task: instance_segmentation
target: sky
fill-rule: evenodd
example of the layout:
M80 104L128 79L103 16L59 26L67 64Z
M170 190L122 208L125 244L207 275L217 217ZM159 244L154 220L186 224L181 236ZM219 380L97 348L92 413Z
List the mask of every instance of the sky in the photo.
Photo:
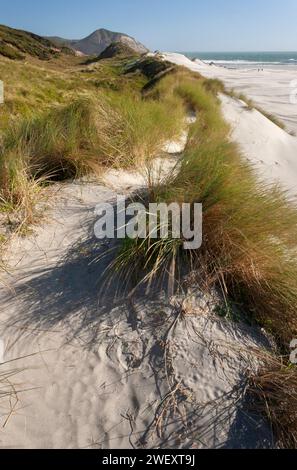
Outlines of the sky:
M88 35L96 29L104 28L129 34L137 39L153 50L158 49L164 51L197 51L201 52L222 51L297 51L297 0L103 0L0 0L0 24L34 32L41 35L60 36L71 39L79 39Z

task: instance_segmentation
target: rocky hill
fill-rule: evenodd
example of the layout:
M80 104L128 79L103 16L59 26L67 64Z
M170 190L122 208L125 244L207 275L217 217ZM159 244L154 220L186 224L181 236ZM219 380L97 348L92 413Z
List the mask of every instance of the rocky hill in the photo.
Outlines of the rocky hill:
M75 50L88 55L99 55L109 46L113 43L121 43L127 46L136 52L141 54L148 52L148 49L142 44L135 39L125 34L121 33L114 32L104 29L98 29L87 37L80 40L69 40L58 37L51 37L47 39L49 39L59 46L65 46L70 47Z

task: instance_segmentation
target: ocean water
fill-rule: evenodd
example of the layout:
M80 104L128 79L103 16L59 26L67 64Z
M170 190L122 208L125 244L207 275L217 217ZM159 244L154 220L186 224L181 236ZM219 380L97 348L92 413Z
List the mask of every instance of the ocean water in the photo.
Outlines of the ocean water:
M209 52L211 53L203 52L184 52L185 55L191 59L196 58L200 59L207 63L216 63L214 64L230 68L253 67L257 68L271 66L275 67L282 66L288 66L297 67L297 52L240 52L242 53L234 52L229 52L225 53L219 52Z

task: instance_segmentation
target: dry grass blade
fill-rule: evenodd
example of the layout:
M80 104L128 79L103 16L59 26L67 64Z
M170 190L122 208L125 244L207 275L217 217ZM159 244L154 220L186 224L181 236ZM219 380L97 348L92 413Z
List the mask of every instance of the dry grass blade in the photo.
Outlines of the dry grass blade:
M265 356L264 360L264 364L256 375L252 375L249 379L249 385L248 394L252 399L254 408L268 419L272 426L279 447L284 448L297 449L297 370L296 366L290 365L282 358L278 358L273 356Z

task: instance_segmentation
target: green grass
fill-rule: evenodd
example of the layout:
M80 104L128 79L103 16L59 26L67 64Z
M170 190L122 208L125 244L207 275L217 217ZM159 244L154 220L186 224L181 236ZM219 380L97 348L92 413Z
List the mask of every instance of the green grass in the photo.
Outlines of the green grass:
M56 50L55 45L50 41L32 33L15 29L0 25L0 55L4 55L4 56L14 60L23 60L27 54L40 60L48 60L59 56L60 52ZM71 53L64 48L64 52Z
M140 60L136 61L126 68L126 73L132 73L138 71L140 72L150 80L154 79L157 76L161 73L173 67L170 62L164 61L154 57L145 57Z
M106 95L96 95L78 99L69 105L53 107L50 111L38 113L13 123L5 132L0 150L0 164L1 188L15 177L15 168L24 165L32 178L47 175L61 179L80 176L100 166L106 165L120 167L132 167L157 155L166 141L178 135L183 124L184 109L180 102L174 100L163 103L152 101L142 101L141 97L125 94L110 93Z
M10 45L0 41L0 55L1 55L8 58L12 60L22 60L26 57L25 56L21 54L14 48Z
M126 59L102 61L99 66L61 70L57 68L42 69L32 64L20 68L19 64L9 63L7 68L3 67L8 85L5 89L6 97L5 104L0 111L3 117L2 124L2 138L0 142L0 193L2 204L19 210L26 215L25 220L32 221L36 196L36 191L45 179L51 181L78 177L89 172L98 172L105 167L129 168L146 164L162 152L162 147L165 142L179 135L184 124L185 109L181 101L174 97L160 101L153 99L142 99L142 89L147 80L143 75L135 72L128 74L124 72ZM17 72L17 84L8 82L8 75L16 76L13 72Z
M64 179L85 173L87 167L92 167L92 157L96 150L96 120L94 106L90 100L80 99L64 107L58 106L47 112L38 114L24 119L11 126L4 135L2 146L0 150L1 180L2 189L7 181L14 180L19 167L26 167L30 177L38 177L42 174L49 175L58 179Z
M142 59L132 66L129 59L117 57L86 66L73 56L68 56L40 65L39 59L49 44L41 42L42 52L29 50L35 58L25 63L0 58L0 75L5 84L5 103L0 109L0 213L8 215L15 210L20 214L18 230L22 232L36 220L35 207L41 196L44 182L76 177L108 167L125 168L144 168L160 155L165 142L178 136L183 127L186 110L197 113L197 121L191 125L187 147L178 165L165 182L149 186L147 202L203 203L203 244L200 250L184 251L182 238L125 240L112 267L134 284L166 279L171 293L187 271L191 273L191 278L203 288L216 288L225 297L227 317L233 304L274 334L281 347L286 350L293 337L297 337L296 307L297 303L297 244L296 240L297 210L279 188L259 182L252 167L244 161L237 147L229 141L229 127L223 119L217 94L226 90L220 81L204 79L197 74L150 59ZM256 376L250 378L250 393L260 402L258 409L269 417L282 440L296 447L296 368L289 368L287 362L270 364ZM8 52L18 54L12 42L17 38L20 52L29 38L21 36L10 37ZM254 109L253 103L241 96L250 109ZM286 411L294 410L293 418Z
M125 66L129 61L123 59L103 60L97 65L88 67L82 64L82 59L70 56L64 56L58 60L42 63L33 59L25 63L0 59L0 77L4 83L5 99L4 104L0 106L0 134L10 122L26 117L32 116L41 110L45 111L59 104L66 105L81 96L93 96L94 94L111 90L116 91L120 94L128 92L132 94L140 94L143 87L147 82L146 77L140 73L124 74Z
M191 130L189 143L177 175L165 184L153 189L150 199L155 202L203 203L203 244L201 250L186 252L182 249L183 240L138 240L126 243L119 255L115 268L140 281L158 278L169 272L171 280L186 269L197 274L197 280L201 282L202 272L205 284L218 288L224 297L233 300L255 319L273 333L282 345L286 346L297 333L296 307L297 303L297 246L296 242L297 210L281 190L258 181L253 170L242 158L236 146L228 141L229 129L222 117L217 98L209 92L203 81L183 78L183 84L177 78L174 93L183 98L189 107L196 109L199 118ZM161 87L168 92L166 77ZM168 85L173 85L171 76Z

